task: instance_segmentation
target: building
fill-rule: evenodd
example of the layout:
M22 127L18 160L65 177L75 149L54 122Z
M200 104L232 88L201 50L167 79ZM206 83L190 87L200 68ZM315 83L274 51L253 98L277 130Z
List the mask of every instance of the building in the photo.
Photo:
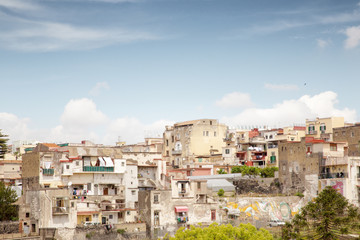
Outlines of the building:
M197 162L201 162L205 159L210 158L216 154L220 160L222 148L225 144L223 140L225 138L227 129L226 125L220 123L215 119L199 119L185 122L177 123L172 126L167 126L163 136L164 142L163 155L165 160L171 165L176 168L181 167L181 168L188 165L191 167Z
M23 227L31 225L31 232L39 234L49 228L56 228L56 231L62 231L61 228L67 228L73 232L76 227L86 223L115 224L134 223L138 221L138 175L137 162L123 159L120 148L113 146L96 145L84 140L81 144L51 144L45 143L37 145L32 152L23 155L23 169L22 177L24 194L18 202L20 208L19 217L23 224Z
M330 117L328 118L317 118L314 120L310 120L306 119L306 137L312 137L316 139L322 139L326 141L333 141L333 129L335 128L344 127L345 125L344 118L342 117Z
M348 155L351 156L360 156L360 123L357 123L351 126L348 126L336 128L335 127L333 131L334 133L333 135L334 141L348 142Z

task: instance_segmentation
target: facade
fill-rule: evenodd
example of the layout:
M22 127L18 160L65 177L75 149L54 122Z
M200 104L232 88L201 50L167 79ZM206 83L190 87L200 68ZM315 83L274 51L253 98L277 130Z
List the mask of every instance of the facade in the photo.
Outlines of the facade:
M165 160L174 167L193 166L196 161L199 162L204 158L208 158L215 154L218 154L221 160L221 155L222 147L226 144L222 141L226 134L227 129L226 125L220 123L215 119L200 119L186 122L177 123L172 126L167 126L163 136L164 146L163 155Z
M15 155L8 153L4 154L4 159L0 159L0 181L4 182L6 186L17 186L21 185L21 174L22 162L21 160L17 160Z
M23 155L23 171L22 176L24 193L19 202L19 215L24 226L28 224L35 225L31 229L38 233L48 228L55 228L64 227L73 229L86 223L112 224L133 223L138 222L138 180L137 163L134 161L122 159L121 150L117 147L97 145L85 141L80 144L39 144L29 153ZM46 212L42 211L38 212L39 206L50 209Z
M312 137L316 139L322 139L328 141L333 141L333 128L345 127L344 117L330 117L328 118L317 118L314 120L310 120L306 119L306 136L308 137Z
M335 127L333 131L334 133L333 135L334 141L348 142L348 155L351 156L360 156L360 123L353 124L355 125L349 126L336 128Z
M167 190L153 190L141 191L139 194L139 199L140 203L139 208L141 219L146 223L148 234L149 236L158 237L162 236L166 233L174 234L179 227L186 227L200 223L207 226L213 222L220 222L220 215L219 204L211 198L211 193L208 189L206 180L173 179L171 182L171 189Z

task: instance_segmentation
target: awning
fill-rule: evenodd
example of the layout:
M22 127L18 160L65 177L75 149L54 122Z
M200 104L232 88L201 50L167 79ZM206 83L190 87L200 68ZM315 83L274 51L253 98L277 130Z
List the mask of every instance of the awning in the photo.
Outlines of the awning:
M179 206L175 207L175 212L188 212L188 207L186 206Z
M99 166L106 166L106 164L102 157L98 157L99 162Z
M104 161L105 159L106 167L114 167L114 165L110 157L103 157Z

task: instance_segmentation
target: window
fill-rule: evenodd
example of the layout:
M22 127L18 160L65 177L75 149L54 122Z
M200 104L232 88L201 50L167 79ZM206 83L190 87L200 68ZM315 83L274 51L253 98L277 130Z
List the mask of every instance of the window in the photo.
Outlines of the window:
M89 205L91 204L87 203L87 207L91 206Z
M225 154L230 154L230 149L225 149Z
M337 151L337 145L335 143L331 143L330 146L330 151Z
M174 142L174 136L172 136L172 142Z
M212 125L212 121L210 121L210 125Z
M121 162L121 166L125 166L125 163L123 162Z
M30 217L30 213L28 212L26 212L26 218L29 218Z
M36 224L32 224L32 232L36 232Z
M74 208L74 202L71 202L71 207Z
M197 189L200 190L201 188L201 182L197 182Z
M155 204L159 203L159 194L154 194L154 202Z
M91 191L91 183L87 183L87 190L90 191Z
M79 161L76 161L76 166L79 166Z
M214 136L215 138L217 134L215 130L214 132Z
M320 131L321 133L325 133L326 127L326 126L323 122L320 126Z
M166 141L166 146L169 146L169 143L167 138Z
M50 184L44 184L44 188L50 188Z
M160 216L159 211L154 211L154 225L157 226L159 225L159 214Z
M211 210L211 221L215 221L216 219L216 210Z
M113 219L113 215L109 215L109 219Z
M68 165L66 165L66 169L70 169L70 166Z
M355 133L353 132L351 132L351 137L354 137L355 135Z
M131 191L132 195L136 195L136 191L134 190Z
M209 136L209 131L206 131L206 136Z
M127 211L127 215L130 215L131 214L130 211Z

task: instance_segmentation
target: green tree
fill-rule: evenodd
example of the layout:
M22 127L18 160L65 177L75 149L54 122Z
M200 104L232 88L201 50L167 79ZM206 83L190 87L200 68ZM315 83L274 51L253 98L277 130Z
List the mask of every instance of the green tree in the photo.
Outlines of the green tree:
M191 226L190 229L184 229L184 227L180 228L176 233L174 237L170 237L170 240L196 240L201 239L206 240L204 239L225 240L273 240L273 236L266 230L262 228L258 230L252 225L250 223L246 224L240 224L237 228L229 224L225 225L218 225L217 223L213 223L208 227L203 228L199 227Z
M221 169L220 168L217 172L219 173L217 174L227 174L227 172L225 170Z
M11 205L17 200L17 195L15 191L9 187L5 186L4 182L0 182L0 221L5 221L12 220L17 217L17 208L15 205Z
M219 197L223 197L225 192L223 189L219 189L218 193L217 193Z
M2 130L0 129L0 159L4 158L4 156L7 151L7 144L6 144L8 140L6 137L8 137L8 135L3 135L1 132Z
M359 218L359 209L347 201L347 199L331 187L326 187L314 201L310 202L300 210L300 213L294 216L293 220L284 227L282 232L284 240L293 239L318 239L327 240L344 239L349 233L355 233L360 229Z
M266 167L262 169L260 169L260 176L264 178L268 178L273 177L275 176L275 172L278 171L278 167Z

